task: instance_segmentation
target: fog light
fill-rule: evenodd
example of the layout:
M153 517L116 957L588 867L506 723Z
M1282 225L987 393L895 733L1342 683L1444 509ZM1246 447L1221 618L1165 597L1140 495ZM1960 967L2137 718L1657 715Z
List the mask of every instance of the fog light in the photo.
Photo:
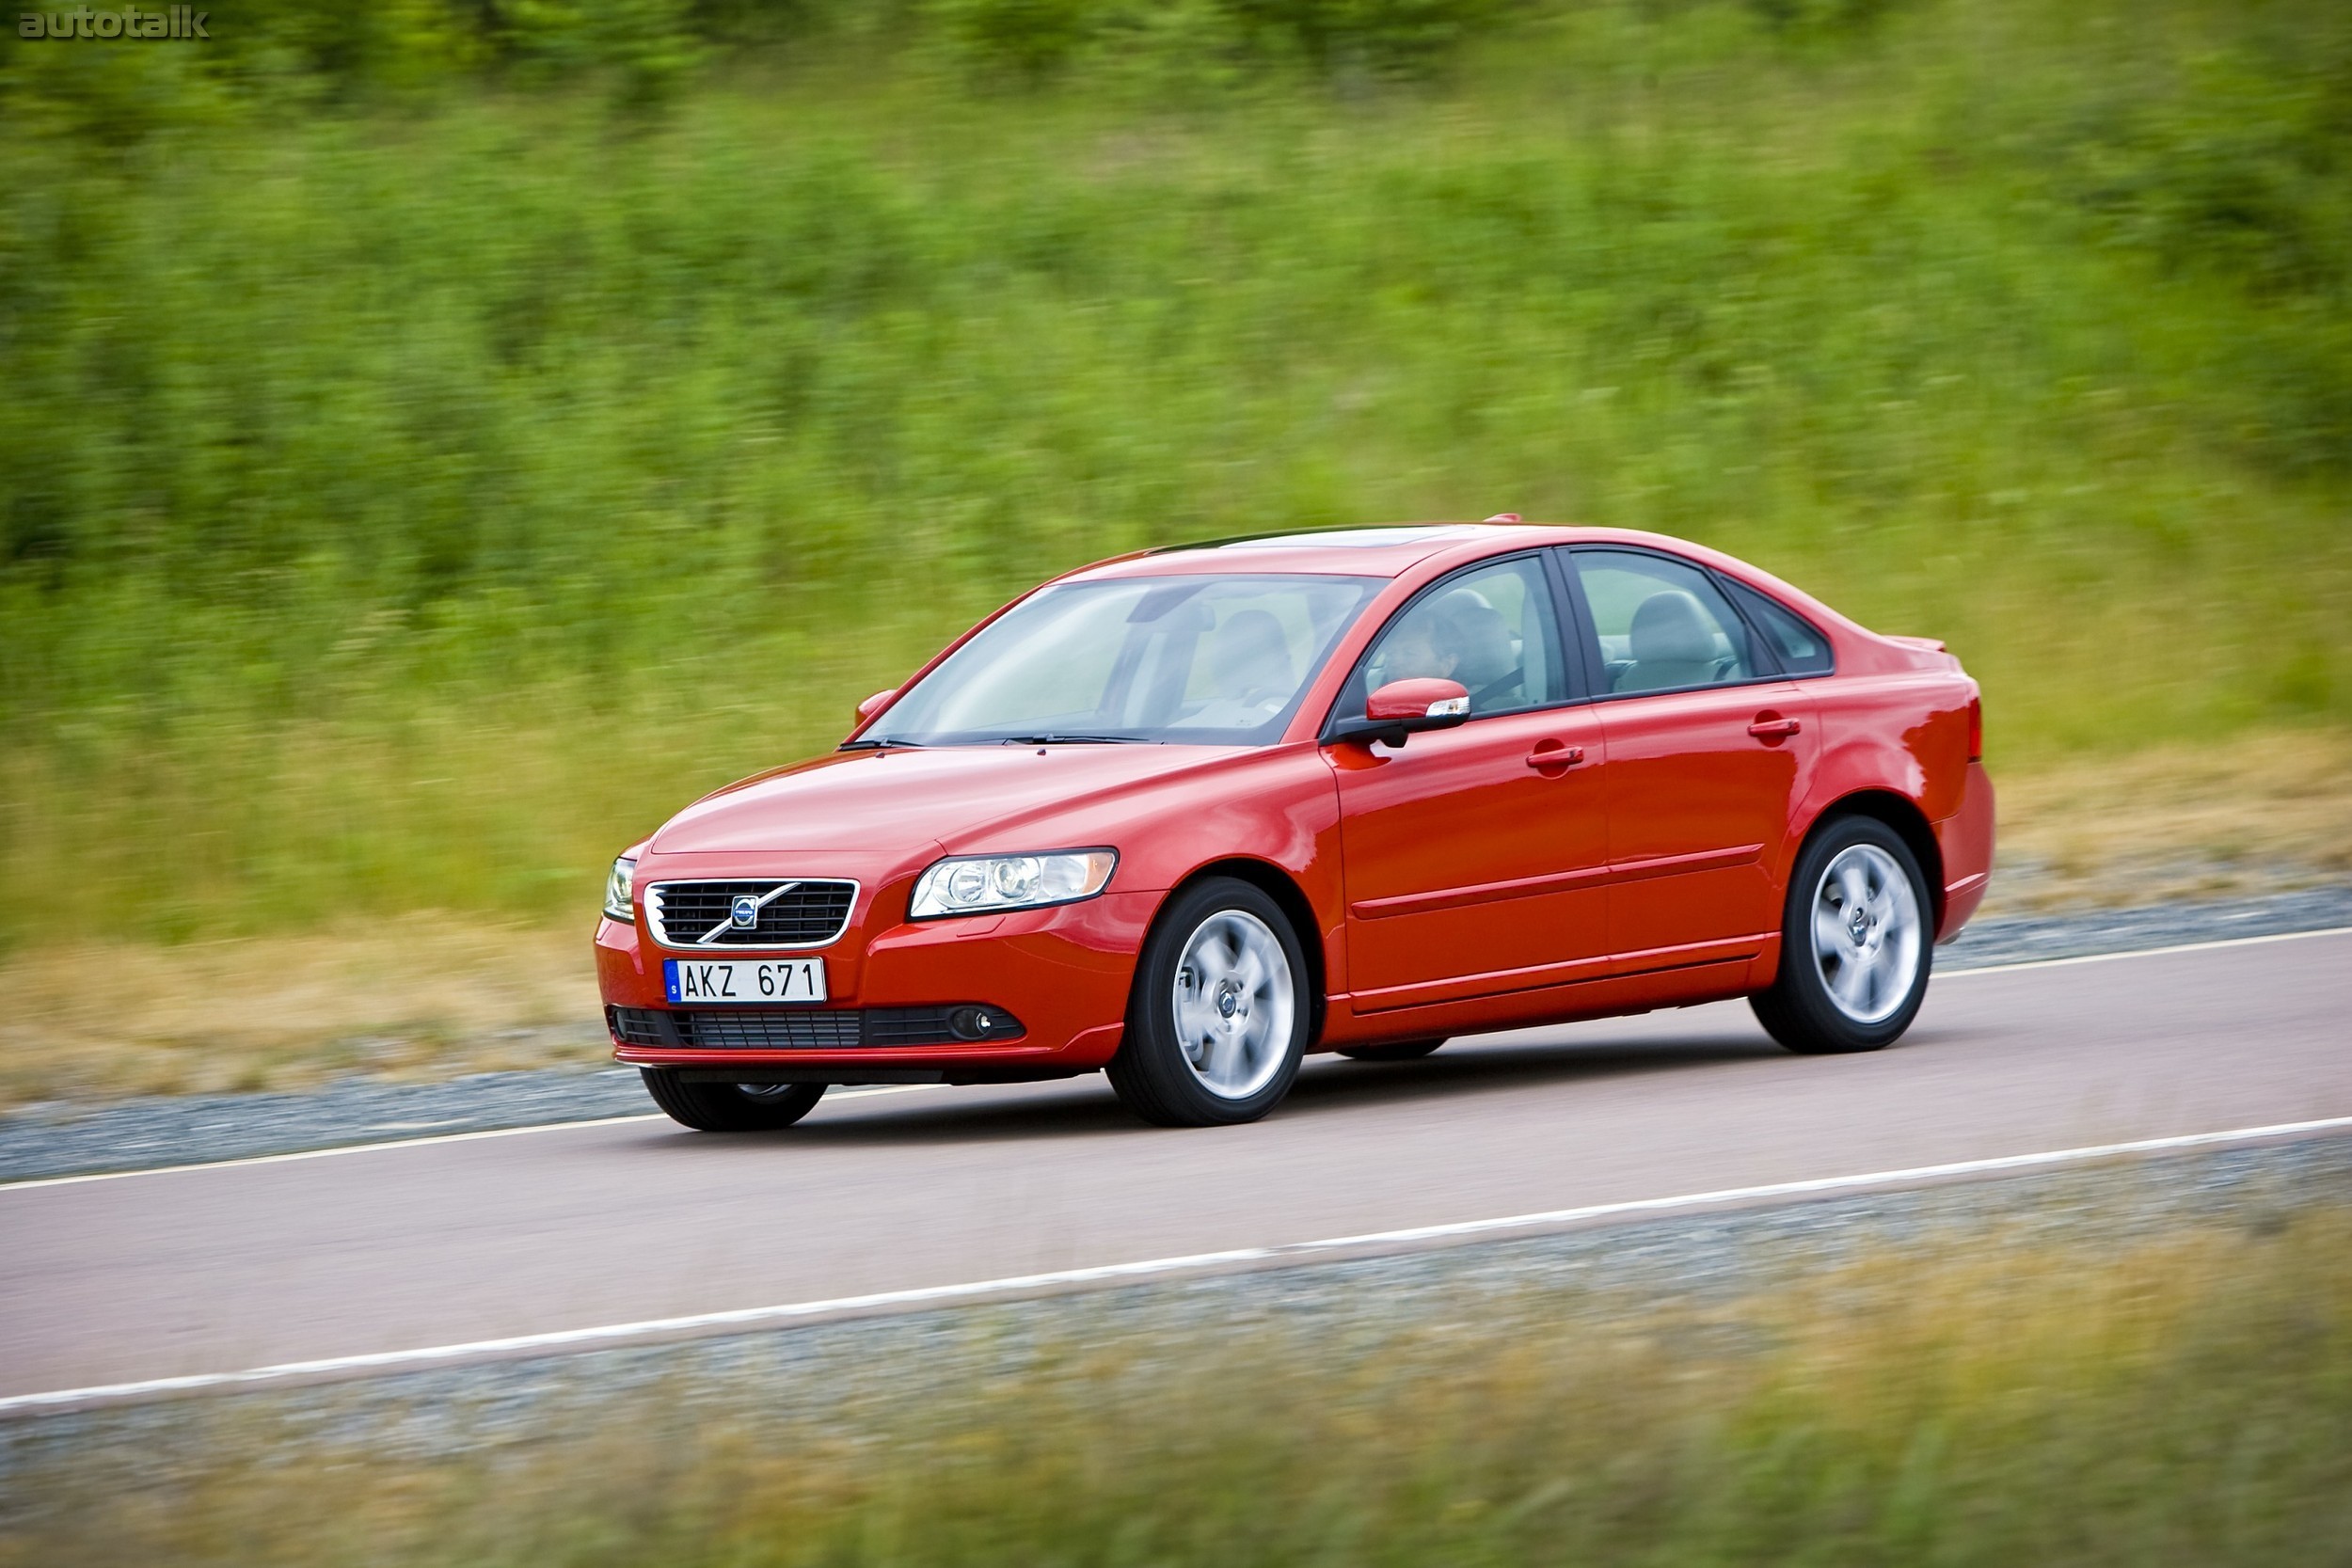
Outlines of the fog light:
M947 1022L950 1033L960 1040L974 1041L1009 1037L1019 1031L1019 1024L1009 1015L994 1008L979 1006L967 1006L955 1008L948 1015Z

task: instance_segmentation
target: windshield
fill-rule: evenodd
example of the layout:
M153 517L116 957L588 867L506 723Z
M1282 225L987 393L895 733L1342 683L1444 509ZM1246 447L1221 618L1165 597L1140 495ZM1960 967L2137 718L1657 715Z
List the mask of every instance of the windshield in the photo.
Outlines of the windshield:
M1385 578L1269 574L1138 578L1059 584L1043 589L983 629L898 701L858 743L964 744L1059 739L1242 745L1269 743L1279 736L1314 672Z

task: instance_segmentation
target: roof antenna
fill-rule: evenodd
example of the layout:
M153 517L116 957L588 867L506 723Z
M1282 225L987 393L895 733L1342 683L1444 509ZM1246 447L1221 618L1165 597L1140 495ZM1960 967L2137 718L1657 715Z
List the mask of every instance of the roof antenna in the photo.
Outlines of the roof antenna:
M1495 515L1484 519L1484 524L1506 524L1515 525L1520 523L1522 519L1519 514L1507 512Z

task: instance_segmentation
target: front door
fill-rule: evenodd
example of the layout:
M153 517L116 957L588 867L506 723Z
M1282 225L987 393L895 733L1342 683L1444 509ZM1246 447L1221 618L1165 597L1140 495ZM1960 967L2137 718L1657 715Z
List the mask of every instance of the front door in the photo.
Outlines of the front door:
M1539 553L1469 569L1432 586L1395 616L1349 684L1341 713L1360 713L1365 693L1393 680L1434 674L1459 681L1471 695L1470 718L1457 728L1414 735L1404 748L1327 747L1341 794L1350 991L1358 1013L1460 1000L1596 976L1606 971L1609 952L1605 736L1565 663L1551 570Z
M1595 705L1608 745L1612 942L1626 971L1706 961L1756 950L1781 924L1776 868L1785 862L1794 806L1807 787L1820 741L1812 705L1797 684L1772 676L1751 643L1747 627L1705 572L1692 563L1647 551L1580 547L1567 554L1610 692Z

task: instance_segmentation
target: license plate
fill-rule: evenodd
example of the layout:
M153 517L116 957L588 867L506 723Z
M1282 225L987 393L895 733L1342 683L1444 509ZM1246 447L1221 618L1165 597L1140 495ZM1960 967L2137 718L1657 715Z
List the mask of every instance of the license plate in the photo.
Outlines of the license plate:
M674 1005L691 1006L806 1004L825 1002L828 995L824 959L818 958L757 960L662 960L667 1000Z

